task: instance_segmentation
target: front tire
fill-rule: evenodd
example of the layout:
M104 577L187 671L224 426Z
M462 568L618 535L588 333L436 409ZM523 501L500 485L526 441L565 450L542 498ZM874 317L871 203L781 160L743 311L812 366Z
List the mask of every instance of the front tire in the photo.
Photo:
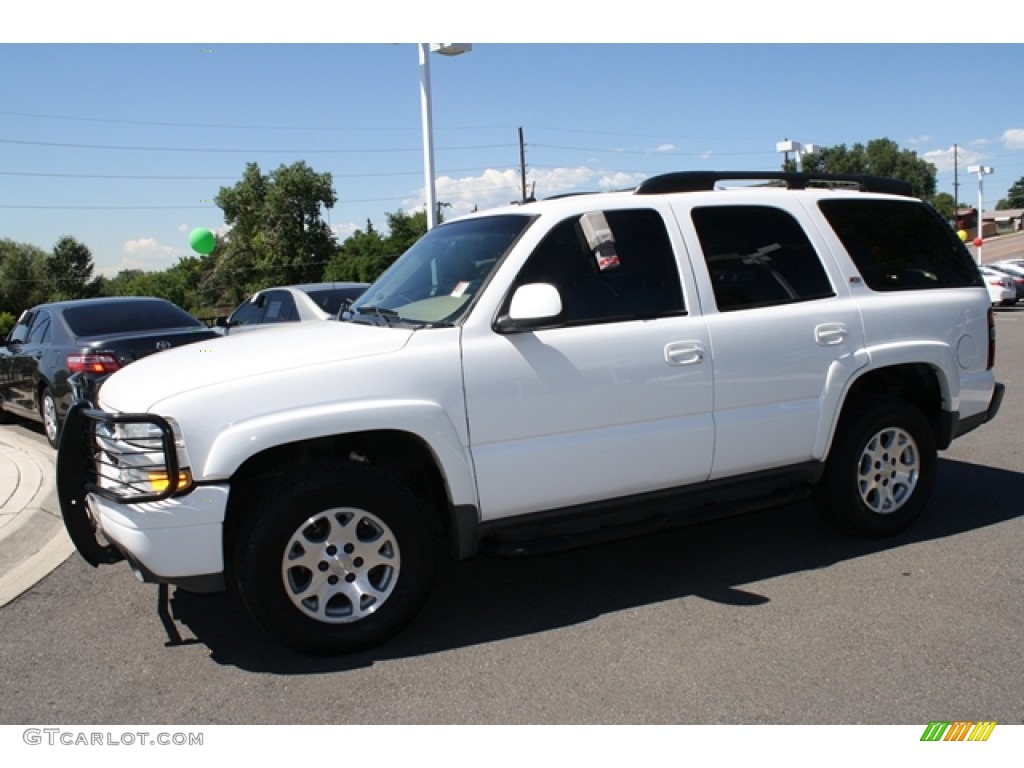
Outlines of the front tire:
M842 415L822 480L815 493L815 505L828 521L859 534L877 538L896 534L910 526L922 513L931 495L935 482L937 455L933 434L925 418L916 407L904 401L893 398L851 403Z
M51 447L56 449L59 445L61 429L61 424L57 409L56 402L49 387L44 387L41 394L39 407L40 411L40 415L47 440Z
M235 572L241 597L257 622L280 642L298 651L326 655L348 653L380 643L402 629L424 604L435 573L436 551L425 509L415 496L393 478L370 467L349 462L316 464L282 483L257 501L254 509L244 511L236 547Z

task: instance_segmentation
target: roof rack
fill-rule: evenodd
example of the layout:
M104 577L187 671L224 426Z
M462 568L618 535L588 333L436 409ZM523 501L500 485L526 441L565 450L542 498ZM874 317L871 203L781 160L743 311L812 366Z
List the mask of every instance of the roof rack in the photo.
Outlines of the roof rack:
M854 186L861 191L907 196L913 196L911 185L907 182L891 178L856 174L817 174L764 171L693 171L662 174L647 179L635 188L634 194L663 194L679 192L712 191L720 181L738 180L783 182L787 189L804 189L809 186L814 187Z

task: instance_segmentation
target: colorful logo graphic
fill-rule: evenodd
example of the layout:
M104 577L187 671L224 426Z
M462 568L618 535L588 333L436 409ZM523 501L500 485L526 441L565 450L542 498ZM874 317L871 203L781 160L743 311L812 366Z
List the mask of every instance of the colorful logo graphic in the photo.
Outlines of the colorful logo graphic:
M987 741L996 725L996 721L981 721L977 722L969 721L931 721L926 728L920 740L925 741Z

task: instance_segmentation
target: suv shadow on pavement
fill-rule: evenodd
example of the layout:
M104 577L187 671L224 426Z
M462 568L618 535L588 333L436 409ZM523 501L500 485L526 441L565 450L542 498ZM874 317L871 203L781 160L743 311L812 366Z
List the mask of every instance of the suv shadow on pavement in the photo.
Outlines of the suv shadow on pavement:
M342 657L306 656L282 647L259 629L233 593L198 595L178 589L171 591L170 607L178 626L209 648L213 662L253 671L281 674L316 674L371 666L376 661L419 656L553 630L586 622L602 615L658 603L695 597L745 610L772 602L771 592L743 586L784 575L827 568L835 564L924 541L946 538L1022 516L1018 490L1024 481L1019 473L946 459L940 462L937 489L927 513L907 532L885 540L854 540L825 526L806 502L587 548L522 559L477 558L459 563L445 560L439 570L437 589L415 621L402 633L380 647Z

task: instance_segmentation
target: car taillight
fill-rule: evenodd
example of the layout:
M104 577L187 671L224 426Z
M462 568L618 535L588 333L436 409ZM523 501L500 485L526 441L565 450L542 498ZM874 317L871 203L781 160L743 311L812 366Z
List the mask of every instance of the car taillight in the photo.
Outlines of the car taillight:
M113 373L121 367L114 355L104 353L98 354L67 355L67 368L72 373L83 372L93 374L106 374Z

